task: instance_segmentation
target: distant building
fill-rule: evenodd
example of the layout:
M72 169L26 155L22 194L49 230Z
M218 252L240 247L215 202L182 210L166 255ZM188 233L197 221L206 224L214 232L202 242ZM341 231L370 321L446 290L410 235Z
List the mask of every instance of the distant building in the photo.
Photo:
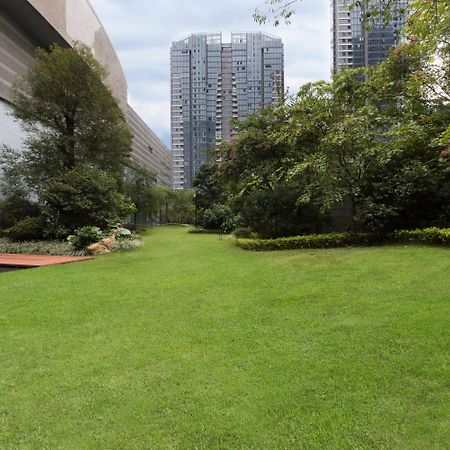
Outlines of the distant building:
M345 68L352 68L374 66L385 59L389 50L399 42L401 29L404 23L405 15L402 11L407 4L407 0L397 3L398 13L386 26L381 18L373 19L369 26L364 19L366 12L366 3L361 1L361 6L355 6L349 10L352 0L331 0L332 18L332 38L333 72L335 73ZM373 5L387 3L380 0L373 0L369 3L369 7Z
M259 32L231 33L231 43L222 43L222 33L200 34L192 34L184 39L173 42L171 48L171 122L174 189L191 188L196 173L201 165L208 159L208 150L215 147L220 141L230 139L233 134L232 119L240 119L264 107L277 102L279 93L284 91L284 51L281 39Z
M154 174L156 183L164 187L172 187L172 154L127 103L127 82L117 55L103 27L88 0L0 0L0 146L4 144L17 148L21 147L24 137L22 129L9 115L9 108L8 104L11 100L11 86L17 75L25 73L36 47L49 48L51 44L56 43L63 47L70 47L78 40L91 48L95 56L108 70L107 83L123 111L134 136L131 158L134 162Z

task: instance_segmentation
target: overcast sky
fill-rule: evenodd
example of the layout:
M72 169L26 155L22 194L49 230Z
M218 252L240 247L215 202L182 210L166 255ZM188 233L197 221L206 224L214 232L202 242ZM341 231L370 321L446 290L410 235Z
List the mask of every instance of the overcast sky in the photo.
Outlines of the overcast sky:
M252 14L256 6L264 7L264 0L90 0L104 26L118 54L125 72L128 82L130 104L165 143L170 147L170 45L173 40L197 32L223 31L223 42L229 42L231 31L264 31L282 38L285 46L285 84L294 94L302 83L330 78L330 31L329 0L304 0L298 5L296 14L291 24L275 27L268 25L261 26L253 22Z

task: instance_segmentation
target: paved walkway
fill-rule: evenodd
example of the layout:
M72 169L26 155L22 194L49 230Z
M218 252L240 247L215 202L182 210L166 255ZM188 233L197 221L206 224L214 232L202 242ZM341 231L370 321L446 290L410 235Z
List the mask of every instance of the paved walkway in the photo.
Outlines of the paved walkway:
M45 266L69 263L74 262L86 260L93 259L92 257L81 257L59 256L38 255L24 254L0 254L0 266L19 267L26 268Z

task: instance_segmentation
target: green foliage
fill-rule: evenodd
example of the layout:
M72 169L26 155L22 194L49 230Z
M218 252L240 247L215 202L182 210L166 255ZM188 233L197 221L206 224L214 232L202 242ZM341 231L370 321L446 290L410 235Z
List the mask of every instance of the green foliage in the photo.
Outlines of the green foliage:
M375 68L339 72L328 82L320 81L302 86L296 97L275 108L267 108L241 122L236 138L222 147L222 160L214 175L225 187L225 197L235 213L240 213L245 224L266 237L321 231L324 225L322 218L327 216L336 204L347 202L351 204L349 227L356 231L389 232L395 229L434 226L448 226L450 219L450 171L442 170L442 163L447 164L446 132L450 119L450 110L442 82L434 96L430 89L438 79L430 67L428 50L409 41L393 50L388 59ZM327 228L338 229L332 222Z
M10 228L6 230L7 237L8 237L13 241L24 241L38 239L43 236L44 228L44 223L42 217L25 217L17 222Z
M119 240L130 239L132 238L132 233L129 229L125 228L119 228L114 234L115 238Z
M282 21L286 24L290 24L295 11L294 5L299 0L265 0L265 2L267 9L266 13L262 11L258 8L256 8L253 14L254 21L260 24L265 24L269 19L273 19L273 25L278 26Z
M45 179L79 164L90 163L110 173L119 172L126 161L131 150L131 134L122 111L104 81L106 77L106 70L94 57L90 49L82 44L78 44L73 48L64 48L54 45L49 53L41 48L37 50L26 74L17 80L13 88L13 112L16 118L20 119L32 136L26 141L26 149L23 160L28 170L28 176L34 180Z
M76 229L74 235L70 235L67 239L70 244L76 249L81 249L85 248L91 244L98 242L103 239L105 235L99 227L93 226L85 226L80 228Z
M94 225L105 229L109 220L118 217L123 219L134 212L134 206L128 198L118 192L117 181L109 175L87 166L77 166L63 175L55 177L47 182L41 193L41 201L45 205L44 212L52 226L50 231L57 235L59 230L63 230L58 234L67 235L76 228L88 225Z
M155 175L133 165L132 167L127 167L125 170L124 177L122 181L122 190L128 198L130 198L136 207L134 221L137 222L137 214L140 214L144 218L144 222L149 223L158 210L158 194L155 185Z
M203 164L200 168L196 175L193 185L195 192L195 197L196 207L201 210L209 208L213 203L224 203L226 200L225 186L222 184L220 179L216 177L217 169L217 164L210 163L208 164Z
M69 256L85 256L86 252L83 250L76 250L68 241L58 241L44 240L17 242L12 241L9 239L4 238L0 240L0 253L25 254L50 255Z
M323 228L324 220L320 215L318 210L309 205L303 205L298 202L299 194L293 187L277 186L272 190L265 191L255 190L250 192L243 202L241 213L243 222L256 232L263 237L269 238L285 236L290 236L305 233L319 231Z
M219 230L225 233L229 233L230 232L241 224L241 220L240 216L237 216L228 205L219 203L213 203L210 208L204 209L202 210L198 220L199 224L206 229Z
M188 190L175 190L158 187L156 189L157 201L159 213L159 223L194 223L194 212L195 208L194 203L194 192L192 189Z
M357 233L344 232L340 233L336 233L316 234L268 239L251 239L237 240L235 244L246 250L264 251L311 248L333 248L353 246L366 246L378 244L384 240L380 235L369 233Z
M431 227L431 228L408 230L397 230L390 234L368 233L352 233L348 232L316 234L286 237L273 239L256 239L245 235L239 236L242 240L237 239L236 244L245 250L264 251L313 248L335 248L351 246L368 246L396 242L410 242L437 245L450 246L450 228L443 228Z
M222 230L216 229L208 229L201 227L193 227L195 228L190 228L188 232L190 234L222 234Z
M26 74L18 78L13 87L13 113L28 133L24 151L3 148L0 157L0 163L5 174L5 179L2 188L7 197L12 199L24 193L36 198L40 213L48 217L46 235L63 237L76 228L85 225L105 226L107 220L116 217L124 218L134 210L133 204L119 192L118 181L131 150L131 134L121 109L105 84L106 70L95 59L90 49L78 43L74 48L64 48L54 45L49 52L39 48Z
M127 238L123 239L123 238L118 240L115 244L111 250L113 252L119 252L123 251L134 250L142 246L142 244L143 244L141 239L135 235L132 235Z
M402 241L419 243L439 245L450 246L450 228L442 229L435 227L430 228L410 230L401 230L394 232L394 239L398 241Z
M250 228L242 227L238 227L240 228L235 229L232 234L236 239L248 239L257 238L257 236L255 233L254 234Z
M176 190L171 192L169 199L169 206L168 210L169 214L168 218L168 222L175 223L194 223L194 189L187 189L185 190Z
M37 217L40 212L39 206L34 202L30 201L25 195L13 195L0 202L0 229L4 229L12 227L16 223L26 217Z

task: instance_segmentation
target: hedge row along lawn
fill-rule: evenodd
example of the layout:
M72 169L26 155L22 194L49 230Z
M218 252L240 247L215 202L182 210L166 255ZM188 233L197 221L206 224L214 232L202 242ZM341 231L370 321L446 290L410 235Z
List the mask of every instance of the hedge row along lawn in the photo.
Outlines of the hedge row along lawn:
M304 235L271 239L250 239L246 238L242 239L237 238L235 242L237 245L246 250L265 251L295 249L326 248L334 248L354 246L360 246L379 245L385 243L414 243L434 245L450 246L450 228L439 228L434 227L430 228L411 230L399 230L387 235L383 235L370 233L358 233L342 232Z
M450 332L449 249L436 247L400 246L273 252L247 252L214 235L189 234L185 227L162 227L151 231L145 238L145 246L129 253L110 254L82 263L0 274L0 448L217 449L242 449L449 448L449 352Z

